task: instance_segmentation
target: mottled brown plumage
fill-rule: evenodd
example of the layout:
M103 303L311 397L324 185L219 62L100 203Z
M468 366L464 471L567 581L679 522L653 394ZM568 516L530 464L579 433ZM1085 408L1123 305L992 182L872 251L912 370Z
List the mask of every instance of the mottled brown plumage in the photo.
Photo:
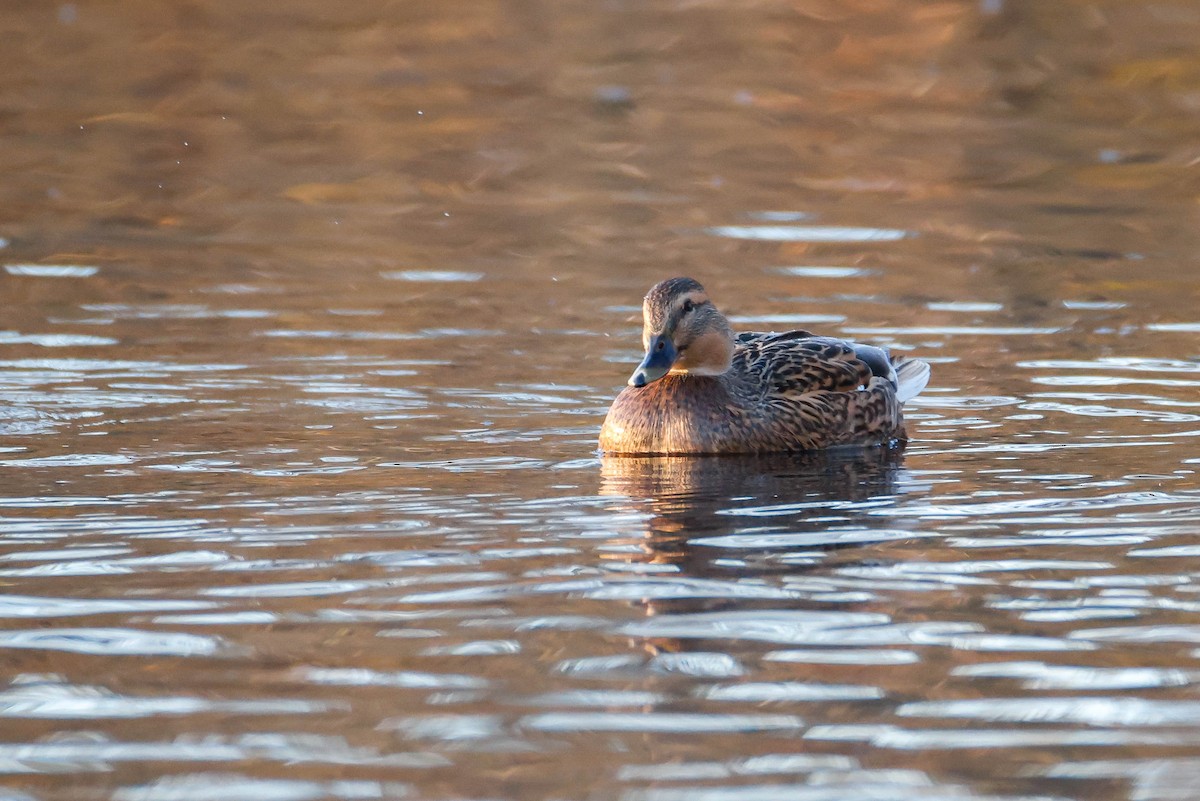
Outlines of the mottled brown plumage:
M609 454L718 454L810 451L840 445L879 445L907 439L900 406L922 389L928 379L929 365L916 359L893 362L885 350L804 332L735 334L698 282L678 277L652 287L643 304L645 359L612 405L600 433L600 449Z

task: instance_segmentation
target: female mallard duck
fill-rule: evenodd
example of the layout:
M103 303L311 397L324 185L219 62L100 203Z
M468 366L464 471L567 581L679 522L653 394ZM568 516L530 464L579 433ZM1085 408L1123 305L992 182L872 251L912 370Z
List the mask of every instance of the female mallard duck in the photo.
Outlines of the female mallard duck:
M598 440L602 451L613 454L733 454L807 451L841 445L884 445L907 439L900 406L923 390L930 375L927 363L913 359L893 361L886 350L800 331L736 334L696 280L675 277L655 285L645 297L643 307L645 356L608 412Z

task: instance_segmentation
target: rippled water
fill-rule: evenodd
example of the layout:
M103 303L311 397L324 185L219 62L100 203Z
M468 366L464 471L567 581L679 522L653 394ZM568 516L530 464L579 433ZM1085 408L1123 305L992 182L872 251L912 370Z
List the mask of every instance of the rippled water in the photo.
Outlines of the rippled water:
M172 801L405 798L666 801L904 799L1176 799L1192 797L1200 772L1200 546L1197 162L1200 157L1200 13L1194 4L894 3L407 3L351 10L313 1L258 7L205 1L183 4L14 4L1 11L0 416L0 800ZM639 298L657 279L693 274L740 328L810 327L922 355L935 366L931 388L911 405L907 451L745 459L599 459L594 444L605 409L638 357Z

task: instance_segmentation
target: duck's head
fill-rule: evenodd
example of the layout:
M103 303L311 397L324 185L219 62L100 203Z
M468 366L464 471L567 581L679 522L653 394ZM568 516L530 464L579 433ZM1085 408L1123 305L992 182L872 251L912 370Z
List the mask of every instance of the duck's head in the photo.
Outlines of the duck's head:
M668 374L719 375L729 369L734 351L734 334L725 318L710 301L703 287L694 279L679 277L657 283L645 296L643 304L643 341L645 357L628 381L630 386L642 387Z

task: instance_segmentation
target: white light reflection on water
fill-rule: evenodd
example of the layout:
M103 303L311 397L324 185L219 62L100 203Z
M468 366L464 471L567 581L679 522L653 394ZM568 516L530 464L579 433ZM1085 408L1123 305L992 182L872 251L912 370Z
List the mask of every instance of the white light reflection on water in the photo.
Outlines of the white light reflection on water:
M0 631L0 648L48 650L100 655L156 655L186 657L191 656L214 656L228 647L218 638L180 633L146 631L128 628L60 628L48 630L14 630Z
M872 274L871 270L857 267L835 266L801 265L776 268L778 272L789 276L809 278L839 278L860 277Z
M99 271L99 267L75 265L11 264L7 264L4 268L7 273L14 276L44 277L59 278L84 278L93 276ZM6 245L8 240L0 240Z
M328 798L362 801L369 799L402 798L411 795L411 786L405 783L362 780L338 780L325 782L296 779L265 779L227 773L202 773L189 775L163 777L146 784L119 788L112 796L113 801L229 801L234 798L258 801L315 801Z
M1024 698L989 698L966 700L903 703L895 712L901 717L964 718L993 722L1076 723L1091 726L1147 727L1158 726L1200 727L1200 701L1160 701L1136 698L1108 698L1086 697L1060 698L1031 696Z
M23 334L16 331L0 331L0 346L12 346L24 344L28 344L51 348L86 347L110 346L118 344L118 340L108 337L79 334L49 333L38 334L32 333Z
M1113 691L1190 685L1200 682L1200 670L1163 669L1159 668L1099 668L1065 665L1052 665L1041 662L1004 662L964 665L955 668L952 674L961 676L1020 679L1023 687L1033 690L1048 690Z
M760 225L758 226L719 226L708 229L708 233L721 237L735 239L786 242L887 242L900 240L913 234L905 230L861 227L798 225Z
M189 715L203 713L258 715L287 714L308 714L326 711L329 704L295 699L216 700L187 696L134 697L113 692L104 688L65 684L52 678L16 677L8 690L0 690L0 717L42 719L110 719Z
M259 760L284 764L309 763L329 765L354 765L429 768L449 764L445 758L432 753L396 753L382 754L372 749L352 747L341 737L258 733L237 735L184 736L169 740L120 741L93 732L66 733L44 742L8 742L0 744L0 774L71 773L111 772L119 763L220 763Z
M390 280L417 282L475 282L481 280L485 273L461 271L431 270L402 270L381 273L381 277Z
M206 609L213 608L216 604L209 602L185 600L109 599L60 598L5 595L0 597L0 618L19 618L23 619L53 617L145 612L150 611L172 611Z
M573 712L569 713L546 713L526 716L518 723L522 728L545 732L565 733L569 732L704 733L783 731L798 731L805 725L799 717L787 715L753 714L742 715L707 713L673 713Z

